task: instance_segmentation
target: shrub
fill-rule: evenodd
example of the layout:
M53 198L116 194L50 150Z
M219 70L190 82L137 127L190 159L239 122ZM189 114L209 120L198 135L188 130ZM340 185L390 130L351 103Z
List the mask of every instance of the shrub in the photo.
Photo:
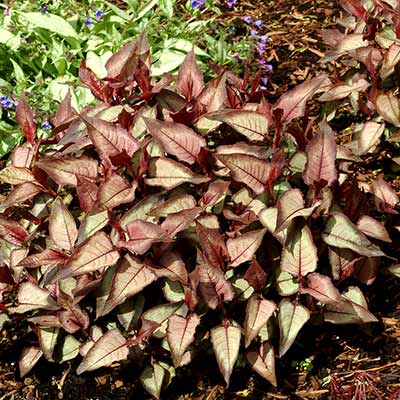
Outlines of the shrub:
M399 199L382 177L373 178L370 193L360 189L361 180L351 172L359 159L338 143L325 117L318 122L306 114L306 102L316 94L333 90L333 84L326 74L315 78L282 95L273 105L266 102L258 73L252 81L225 70L206 84L192 50L185 58L176 77L167 74L158 80L151 77L150 48L143 34L113 55L106 64L107 76L101 80L82 62L78 76L101 103L78 112L71 107L71 94L66 96L52 121L55 127L47 138L38 136L32 110L23 97L17 107L17 118L27 142L14 149L10 164L0 172L0 180L12 189L1 205L0 228L2 258L3 293L18 288L16 305L7 311L27 315L41 344L23 349L20 361L21 376L26 374L43 354L48 360L62 362L81 356L78 374L128 359L145 366L140 378L145 389L158 399L162 386L169 383L177 368L188 364L211 345L227 386L241 349L250 367L275 386L275 349L282 358L294 343L299 332L308 321L347 324L376 322L359 287L374 282L381 259L390 258L396 253L390 243L394 228L391 219Z

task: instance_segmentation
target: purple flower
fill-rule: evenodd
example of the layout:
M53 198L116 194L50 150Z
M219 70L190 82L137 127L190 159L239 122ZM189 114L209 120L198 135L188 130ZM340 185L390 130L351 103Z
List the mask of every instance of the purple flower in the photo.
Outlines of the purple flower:
M236 61L241 61L241 60L240 56L236 54L236 55L233 56L233 59Z
M263 54L265 53L266 45L263 43L258 43L258 45L257 49L259 54Z
M261 28L263 24L263 21L261 20L256 20L254 23L254 24L257 28Z
M3 16L9 16L10 14L10 8L8 7L6 7L3 12Z
M250 35L253 36L257 36L258 32L256 29L251 29L250 31Z
M273 68L272 64L265 64L264 68L268 71L272 71L273 69Z
M101 9L97 9L95 12L95 17L97 21L100 21L102 18L104 13Z
M269 38L268 35L262 35L260 38L261 43L265 43L264 44L268 41Z
M266 86L269 80L269 78L267 77L263 77L261 78L261 82L262 82L264 86Z
M191 0L191 5L193 9L201 9L205 7L205 0Z
M44 14L48 11L47 9L47 5L43 4L40 9L40 12Z
M246 17L242 17L242 20L247 24L251 24L252 20L251 16L244 16Z
M15 105L12 99L6 96L2 96L0 99L0 104L3 109L10 109L14 107Z
M86 25L86 26L90 27L93 26L94 23L93 23L92 19L88 16L86 16L84 22Z
M267 90L267 87L263 85L261 85L259 86L260 90Z
M48 120L49 119L45 119L41 125L41 128L44 130L48 130L52 129L52 125L51 124Z
M226 0L226 5L230 8L232 8L236 6L236 4L237 0Z

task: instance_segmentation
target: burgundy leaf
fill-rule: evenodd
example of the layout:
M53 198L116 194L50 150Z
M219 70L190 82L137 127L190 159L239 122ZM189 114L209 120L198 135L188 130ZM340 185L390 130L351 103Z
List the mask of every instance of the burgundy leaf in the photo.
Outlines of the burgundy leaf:
M337 180L337 173L335 165L336 155L336 145L334 133L325 120L320 123L319 131L308 144L306 150L307 158L307 162L303 177L305 183L309 185L325 186L325 185L329 186Z
M162 229L167 233L170 238L174 238L178 233L189 228L193 223L196 218L200 214L202 210L200 207L195 207L197 208L184 210L173 214L169 214L161 225Z
M77 194L79 201L80 206L84 212L89 213L94 205L97 198L97 194L98 188L95 183L84 178L79 178L77 188Z
M244 279L246 279L249 284L253 287L255 291L261 291L264 289L266 281L267 275L263 268L260 265L256 259L254 258L251 263L250 267L249 267L244 275Z
M9 194L5 200L0 205L0 210L4 210L9 207L13 205L21 205L28 200L34 197L39 193L43 192L43 188L31 182L26 182L16 186Z
M254 351L249 351L246 353L246 357L253 370L259 374L262 377L270 382L273 386L277 386L276 376L275 371L275 357L274 348L268 342L264 342L260 344L258 349Z
M69 333L74 333L80 330L86 330L88 327L90 322L88 314L77 304L73 304L72 299L66 304L62 306L67 309L58 312L58 316L63 329ZM60 303L60 300L57 301Z
M176 86L178 93L184 96L189 103L193 98L197 98L203 89L204 85L204 80L203 75L195 59L194 49L192 49L187 55L182 63L179 68L178 72L178 76L176 82Z
M102 101L106 101L106 97L103 91L104 87L103 83L97 78L93 71L86 67L86 63L85 60L82 60L79 69L78 74L81 82L89 88L94 96L98 99Z
M71 102L71 94L70 90L68 90L64 98L60 104L58 108L55 116L52 121L55 127L56 126L57 127L76 115L72 107Z
M0 214L0 238L13 245L17 246L21 246L24 242L28 240L29 234L22 225L21 225L16 221L6 217Z
M328 250L329 260L331 267L332 274L334 279L337 280L341 278L344 278L352 274L355 264L361 257L352 251L348 249L330 247Z
M328 276L324 275L315 272L307 276L307 287L300 288L300 293L304 294L308 294L312 296L322 303L325 304L340 304L343 300L338 290L336 289L331 280Z
M24 94L20 98L17 105L16 110L16 119L26 139L29 143L34 144L36 136L37 126L33 112L28 103Z
M153 271L157 277L165 277L173 281L180 281L185 284L189 283L188 282L188 276L185 264L178 252L174 251L168 251L162 255L159 261L161 266L161 267L154 266L150 266Z
M400 202L399 197L394 189L389 186L384 180L382 175L379 175L377 179L373 181L372 186L372 191L375 197L374 198L375 205L378 210L392 214L397 214L398 212L393 208Z
M371 285L374 281L378 273L381 261L380 257L370 257L366 258L364 257L358 260L357 260L354 266L354 277L363 283L367 285Z
M370 237L387 242L391 242L390 236L384 226L378 221L370 216L364 215L358 220L357 224L357 228L361 230L364 234Z
M34 268L45 266L54 265L62 265L66 263L68 256L58 251L51 249L46 249L39 253L33 254L29 256L22 259L17 265L17 267Z
M208 189L203 195L201 199L201 205L205 207L208 206L206 207L214 206L227 192L230 184L229 182L219 181L214 181L209 185Z
M198 103L202 104L205 108L206 112L210 113L215 112L221 109L225 103L227 97L226 82L226 74L222 73L217 77L213 79L208 82L197 99Z

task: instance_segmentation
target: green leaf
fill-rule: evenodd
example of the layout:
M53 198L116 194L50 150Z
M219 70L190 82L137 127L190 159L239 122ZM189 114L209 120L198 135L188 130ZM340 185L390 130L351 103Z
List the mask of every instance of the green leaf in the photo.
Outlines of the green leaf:
M165 376L166 371L159 363L155 363L154 366L147 366L143 371L140 376L140 381L146 391L157 399L161 398L160 397L161 390Z
M26 13L21 13L21 16L25 19L36 28L42 28L48 30L57 34L63 37L71 37L79 39L77 32L75 30L70 23L60 16L49 13L44 14L40 12L30 12Z
M159 0L159 6L161 10L168 18L172 18L174 14L174 8L176 1L177 0Z
M0 28L0 43L1 43L7 46L12 50L16 50L20 45L21 41L19 37L13 34L8 30L3 28Z
M137 18L136 16L135 21L139 21L140 20L148 14L151 10L159 1L160 0L151 0L145 5L144 5L138 13Z
M18 144L20 144L23 139L23 135L19 132L13 132L13 133L4 131L7 129L3 129L5 123L0 121L0 158L2 158L7 154L11 152Z

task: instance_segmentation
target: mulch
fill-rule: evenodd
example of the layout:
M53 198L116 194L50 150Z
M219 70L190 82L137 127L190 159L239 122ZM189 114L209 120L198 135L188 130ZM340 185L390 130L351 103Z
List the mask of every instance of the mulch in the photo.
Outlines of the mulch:
M191 367L179 369L172 383L164 393L161 399L199 400L242 399L261 400L288 399L335 399L335 389L338 400L355 399L363 400L380 398L393 400L400 399L400 301L399 280L393 277L379 277L372 287L364 287L370 300L370 309L381 321L371 326L339 326L335 325L307 326L300 334L296 343L283 359L277 361L278 390L247 369L237 369L232 375L230 388L226 389L214 359L207 354L201 355ZM341 9L337 0L265 0L239 1L235 11L225 10L219 18L230 23L245 15L264 20L263 34L269 34L268 50L269 60L275 68L270 76L270 88L277 95L321 72L331 72L335 66L319 64L319 59L327 51L319 37L319 30L335 26L336 20L341 17ZM140 370L129 363L80 375L75 374L76 362L58 365L40 361L29 376L21 380L18 374L18 355L22 347L30 342L35 335L28 332L26 320L14 318L11 323L5 325L0 335L0 400L65 399L97 400L118 399L149 399L137 379Z

